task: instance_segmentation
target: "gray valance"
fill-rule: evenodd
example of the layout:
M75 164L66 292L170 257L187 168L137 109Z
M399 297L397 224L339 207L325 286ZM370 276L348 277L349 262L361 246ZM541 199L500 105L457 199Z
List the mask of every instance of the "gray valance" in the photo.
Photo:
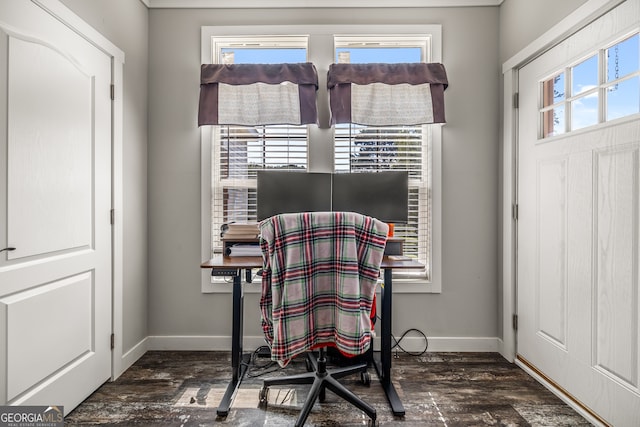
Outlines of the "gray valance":
M202 64L201 69L201 85L199 106L198 125L242 125L247 126L285 124L295 125L317 123L316 92L318 88L317 71L312 63L293 63L291 64Z
M327 85L330 95L331 124L342 123L352 123L375 126L412 125L431 123L445 123L444 102L444 90L449 86L444 66L439 63L405 63L393 64L371 63L369 64L332 64L328 72Z

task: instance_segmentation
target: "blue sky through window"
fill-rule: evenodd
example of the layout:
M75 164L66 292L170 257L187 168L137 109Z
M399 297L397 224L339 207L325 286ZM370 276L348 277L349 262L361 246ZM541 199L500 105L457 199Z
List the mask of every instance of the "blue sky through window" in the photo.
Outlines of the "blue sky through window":
M640 35L637 34L609 48L606 53L607 61L607 82L623 77L638 70L640 62Z
M350 63L388 63L421 62L422 50L418 47L350 47L348 48L337 48L336 53L335 62L338 62L338 55L342 52L350 52ZM239 64L299 63L307 61L307 54L306 49L300 48L222 48L220 53L225 54L234 53L234 63Z
M340 53L348 52L350 57L350 63L396 63L421 62L422 50L420 47L348 47L344 48L336 48L335 61L338 64Z
M598 86L598 55L593 55L593 56L578 64L572 68L572 89L571 94L573 96L592 89Z
M568 94L564 93L565 81L563 73L553 79L553 104L561 102L568 97L578 97L571 102L571 131L593 125L598 124L598 108L603 102L605 106L605 121L640 113L640 77L638 73L640 69L640 34L635 34L626 39L604 50L603 60L605 73L604 82L599 82L598 69L598 59L599 55L595 54L570 68L571 74L571 86ZM551 105L550 100L545 98L543 107ZM604 85L604 92L594 90ZM557 120L561 119L557 110L554 116ZM601 93L605 93L605 99L599 99ZM558 130L564 128L555 123Z
M288 63L302 63L307 62L307 51L303 48L222 48L220 52L224 55L232 52L234 55L234 63L239 64L259 64Z

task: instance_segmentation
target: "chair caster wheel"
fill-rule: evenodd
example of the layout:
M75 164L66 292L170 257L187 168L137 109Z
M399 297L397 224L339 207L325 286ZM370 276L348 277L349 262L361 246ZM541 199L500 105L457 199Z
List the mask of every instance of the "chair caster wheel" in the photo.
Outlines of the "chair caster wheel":
M262 409L267 407L268 399L268 394L269 390L268 387L263 387L259 392L259 405Z
M376 420L369 419L367 423L367 427L368 426L374 427L379 425Z
M371 382L371 378L370 374L366 371L362 371L364 372L361 372L361 380L362 384L368 387L370 386Z

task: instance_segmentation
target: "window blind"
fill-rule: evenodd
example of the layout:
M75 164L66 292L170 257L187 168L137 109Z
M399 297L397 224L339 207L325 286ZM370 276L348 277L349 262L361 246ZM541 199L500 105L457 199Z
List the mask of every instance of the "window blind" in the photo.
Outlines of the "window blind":
M251 127L231 126L221 126L217 127L214 143L218 145L212 152L212 164L214 169L212 176L212 234L213 250L221 249L220 228L223 224L234 221L238 222L257 221L257 185L256 176L257 170L264 169L302 171L307 170L307 126L277 125Z
M395 224L395 236L405 239L404 248L405 254L426 264L425 270L405 272L404 276L428 278L431 244L431 215L432 217L430 170L431 161L429 132L427 127L422 125L407 126L372 127L353 124L337 124L335 128L335 172L369 172L391 170L405 170L409 172L409 201L408 224Z

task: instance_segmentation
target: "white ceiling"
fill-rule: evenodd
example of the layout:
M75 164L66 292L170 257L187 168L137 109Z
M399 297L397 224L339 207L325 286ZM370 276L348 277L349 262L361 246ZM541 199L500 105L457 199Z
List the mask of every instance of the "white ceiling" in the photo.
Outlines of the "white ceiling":
M372 8L376 7L387 8L430 7L455 7L478 6L498 6L505 0L141 0L148 8L361 8Z

